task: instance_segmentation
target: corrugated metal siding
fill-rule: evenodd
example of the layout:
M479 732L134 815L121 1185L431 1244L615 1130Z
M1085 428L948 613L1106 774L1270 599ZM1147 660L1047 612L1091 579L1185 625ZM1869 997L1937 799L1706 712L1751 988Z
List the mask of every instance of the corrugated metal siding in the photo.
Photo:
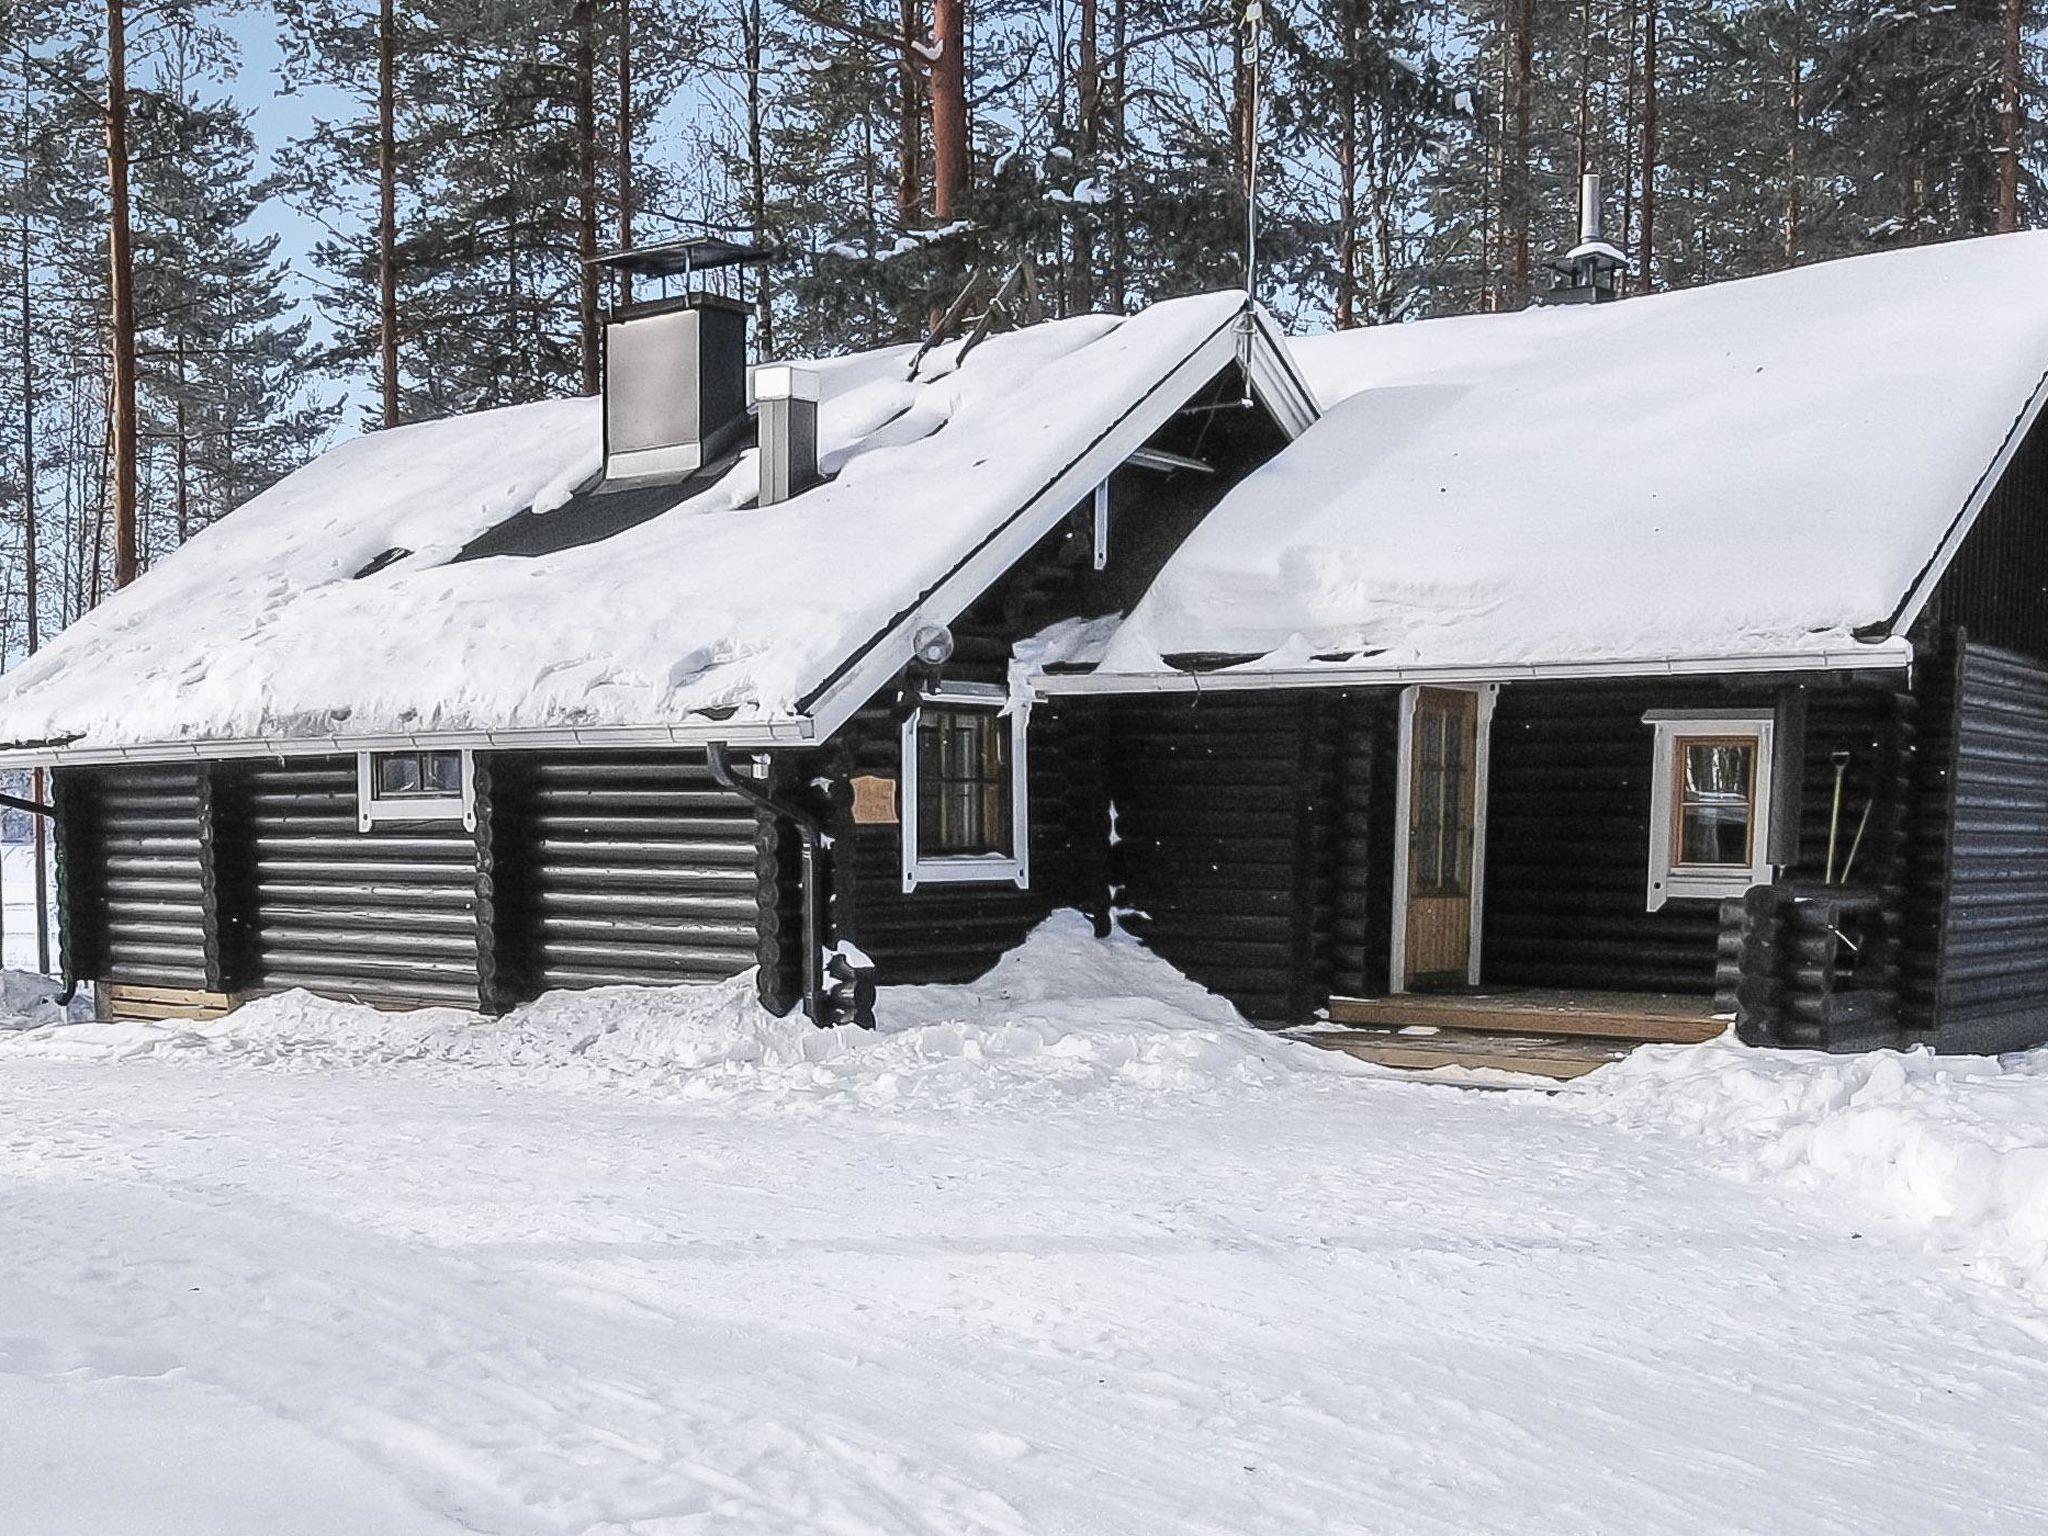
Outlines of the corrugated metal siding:
M2048 1040L2048 667L2011 651L1968 642L1962 648L1958 673L1948 897L1943 919L1936 1039L1943 1049L1989 1051L2012 1049Z
M513 964L530 964L530 980L540 990L615 984L678 984L723 980L755 965L760 937L757 862L764 857L757 814L744 800L715 783L701 752L497 754L495 758L498 876L512 925L501 946L516 952L522 927L532 947L530 961L509 954Z
M201 989L208 985L201 824L202 768L195 764L166 764L67 772L67 789L77 797L71 810L90 818L92 847L99 864L94 921L102 936L96 979L129 984Z
M473 835L458 823L416 823L357 830L356 765L353 757L293 758L248 769L244 789L250 824L255 914L251 982L262 989L303 987L331 995L394 1003L443 1002L477 1006L476 851Z

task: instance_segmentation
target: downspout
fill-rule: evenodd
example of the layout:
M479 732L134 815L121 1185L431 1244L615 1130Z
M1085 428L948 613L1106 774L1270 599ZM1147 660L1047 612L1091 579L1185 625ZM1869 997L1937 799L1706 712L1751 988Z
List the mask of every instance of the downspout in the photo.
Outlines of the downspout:
M44 803L6 794L0 792L0 808L19 811L29 814L54 819L54 807ZM61 1006L68 1006L75 996L80 980L66 970L62 989L54 1000Z
M801 846L800 877L803 918L803 1008L814 1025L827 1025L822 972L822 938L817 874L824 831L821 821L809 810L793 802L779 800L757 784L733 772L725 742L711 742L706 749L708 767L717 782L758 809L788 820L798 828Z

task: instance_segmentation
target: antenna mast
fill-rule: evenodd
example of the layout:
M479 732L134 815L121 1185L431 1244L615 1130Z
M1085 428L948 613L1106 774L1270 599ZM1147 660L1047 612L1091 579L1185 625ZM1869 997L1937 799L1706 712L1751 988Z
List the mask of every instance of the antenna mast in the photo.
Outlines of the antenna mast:
M1241 22L1248 35L1250 87L1245 126L1247 165L1246 255L1244 284L1247 302L1256 301L1258 213L1259 127L1261 112L1261 48L1263 36L1263 0L1247 0Z

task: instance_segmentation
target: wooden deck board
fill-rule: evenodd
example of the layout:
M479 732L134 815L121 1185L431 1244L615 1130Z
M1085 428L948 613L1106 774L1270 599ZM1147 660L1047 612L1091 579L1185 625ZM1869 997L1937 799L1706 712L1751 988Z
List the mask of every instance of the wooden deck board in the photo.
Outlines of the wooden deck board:
M1700 1043L1724 1033L1728 1020L1714 1015L1711 1003L1698 998L1645 993L1575 993L1532 990L1470 993L1410 993L1375 999L1333 998L1328 1009L1333 1023L1382 1029L1422 1026L1473 1033L1585 1037L1639 1042Z
M1392 1030L1305 1030L1291 1033L1291 1038L1384 1066L1413 1070L1455 1067L1516 1073L1561 1081L1576 1078L1625 1057L1638 1041L1561 1038L1452 1032L1438 1036L1401 1034Z

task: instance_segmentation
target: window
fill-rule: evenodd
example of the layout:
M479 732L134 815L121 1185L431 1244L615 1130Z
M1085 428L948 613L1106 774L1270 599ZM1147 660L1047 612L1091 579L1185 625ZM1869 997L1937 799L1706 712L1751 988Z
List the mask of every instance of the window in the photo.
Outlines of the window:
M1769 817L1773 716L1698 714L1681 711L1654 711L1644 719L1655 727L1648 905L1654 912L1670 899L1732 897L1773 878L1769 854Z
M1470 868L1464 854L1468 832L1468 788L1471 777L1467 740L1471 716L1458 708L1431 707L1419 702L1415 716L1416 804L1411 833L1411 894L1423 896L1461 896L1466 894Z
M365 831L378 822L448 820L474 827L470 752L455 750L406 750L385 752L366 752L358 755L358 829Z
M904 786L902 797L903 888L906 892L928 882L1000 882L1028 886L1028 872L1023 709L1006 710L1003 690L954 686L928 694L903 725L902 743Z

